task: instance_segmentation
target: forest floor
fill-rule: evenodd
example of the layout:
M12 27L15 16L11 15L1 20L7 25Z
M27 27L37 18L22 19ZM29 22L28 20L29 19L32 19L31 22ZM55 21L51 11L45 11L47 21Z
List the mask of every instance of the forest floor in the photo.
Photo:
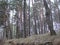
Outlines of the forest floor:
M16 39L8 40L4 42L4 45L48 45L46 44L51 45L60 45L60 32L55 36L50 36L50 34L48 33L39 35L35 35L25 38Z

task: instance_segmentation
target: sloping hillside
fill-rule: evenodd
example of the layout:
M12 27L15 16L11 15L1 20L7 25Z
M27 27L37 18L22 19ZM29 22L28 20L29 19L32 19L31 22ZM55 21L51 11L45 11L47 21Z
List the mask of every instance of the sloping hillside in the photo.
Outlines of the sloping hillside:
M38 35L34 35L26 38L24 39L25 38L15 39L5 41L5 44L3 45L19 45L17 44L22 45L39 45L48 43L49 44L50 43L54 45L58 45L56 44L60 42L60 36L58 35L54 36L50 36L48 32L47 34Z

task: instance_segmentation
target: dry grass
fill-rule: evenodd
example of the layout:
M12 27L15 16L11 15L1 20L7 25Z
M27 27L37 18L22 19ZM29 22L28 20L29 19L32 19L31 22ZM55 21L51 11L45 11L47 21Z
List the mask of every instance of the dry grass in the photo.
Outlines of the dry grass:
M53 45L60 45L60 38L56 38L53 42Z
M6 40L4 45L16 45L17 43L20 43L21 44L21 43L28 44L28 43L31 44L32 43L38 44L39 43L42 44L42 43L46 43L46 42L53 42L54 45L57 45L59 43L60 44L60 36L58 35L57 36L50 36L50 34L48 33L47 34L42 34L42 35L33 35L33 36L31 36L24 39L24 38L20 38L20 39L12 39L12 40L7 40L7 41ZM11 42L13 42L12 44ZM58 40L56 41L56 40ZM55 43L55 42L57 42ZM9 42L10 42L10 43ZM10 43L11 43L11 44Z

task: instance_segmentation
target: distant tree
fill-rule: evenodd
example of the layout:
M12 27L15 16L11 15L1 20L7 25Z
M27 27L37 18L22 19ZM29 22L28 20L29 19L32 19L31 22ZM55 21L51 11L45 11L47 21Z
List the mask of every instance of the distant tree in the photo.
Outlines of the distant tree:
M23 24L22 19L22 0L15 0L16 4L16 12L17 12L15 16L17 21L16 22L16 38L20 38L21 37L21 33L20 32L24 33L21 31L23 30L22 27L22 22Z
M5 27L3 31L3 38L6 38L6 33L7 33L5 29L6 29L6 25L7 17L6 13L7 7L8 6L6 1L0 1L0 26L3 25Z
M33 7L33 9L34 21L35 25L34 23L34 33L37 34L38 34L37 31L36 20L37 15L35 14L37 14L36 10L37 12L36 7Z
M7 3L2 1L0 1L0 25L4 25L4 22L6 22L7 16L5 13L7 5Z

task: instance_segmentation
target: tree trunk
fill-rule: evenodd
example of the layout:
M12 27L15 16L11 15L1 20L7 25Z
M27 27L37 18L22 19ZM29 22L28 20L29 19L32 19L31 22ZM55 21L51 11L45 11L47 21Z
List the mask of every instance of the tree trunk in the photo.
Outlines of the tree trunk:
M29 32L28 36L30 36L30 0L29 1L29 5L28 9L29 15L29 20L28 18L29 22L29 29L28 34Z
M43 0L46 11L46 21L48 25L49 31L50 29L50 34L52 35L56 35L56 33L53 28L53 21L50 19L52 19L51 16L52 18L51 11L48 6L46 0Z
M17 24L16 31L16 38L20 38L20 30L19 26L20 28L19 20L20 22L19 17L19 10L17 6L17 16L16 14L17 19L16 26Z
M24 0L24 12L23 10L24 14L24 38L26 38L26 0Z

